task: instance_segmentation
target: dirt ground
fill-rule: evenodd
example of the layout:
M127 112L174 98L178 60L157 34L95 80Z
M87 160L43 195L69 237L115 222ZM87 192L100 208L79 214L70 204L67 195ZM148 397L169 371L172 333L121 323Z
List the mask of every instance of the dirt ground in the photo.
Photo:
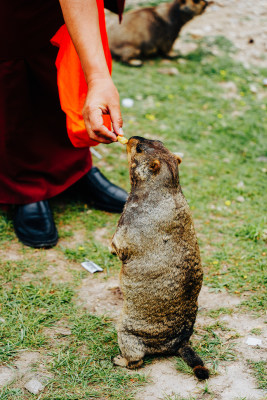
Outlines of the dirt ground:
M174 48L179 50L183 53L189 51L184 40L188 34L193 38L201 38L207 36L214 36L218 35L223 36L230 40L236 48L236 52L233 56L235 59L241 61L245 66L254 65L267 67L267 2L264 0L251 1L247 0L220 0L214 2L214 4L208 7L204 14L188 23L182 31L181 36L175 43Z
M204 14L194 19L184 26L173 48L180 51L184 55L194 50L196 47L195 39L214 36L223 36L230 40L234 45L236 51L233 57L242 62L245 66L254 65L267 67L267 4L266 0L258 0L254 1L248 0L215 0L206 10ZM146 0L126 0L126 4L135 7L140 6L149 2ZM212 49L215 53L217 49Z
M264 391L257 389L257 385L252 373L248 368L246 360L261 361L266 359L267 337L267 329L263 330L260 337L262 341L261 347L255 346L248 346L246 342L247 338L252 336L249 331L256 328L264 329L264 318L256 318L249 314L234 314L230 315L223 315L217 319L226 325L229 330L224 335L237 336L235 343L235 351L238 356L236 361L223 363L219 365L218 373L209 380L208 387L211 397L203 394L205 383L200 383L193 377L177 371L175 367L175 358L171 357L167 358L155 359L151 364L147 365L140 370L147 378L149 382L137 393L136 400L160 400L170 396L196 397L198 399L236 400L244 397L248 400L262 400L266 398ZM90 276L84 280L79 292L79 302L91 312L109 315L116 324L122 305L122 299L119 289L119 281L115 277L106 281ZM233 308L242 302L242 298L228 295L227 293L217 293L210 291L207 287L203 287L199 299L199 311L196 323L196 328L216 322L212 318L205 316L207 311L225 307Z

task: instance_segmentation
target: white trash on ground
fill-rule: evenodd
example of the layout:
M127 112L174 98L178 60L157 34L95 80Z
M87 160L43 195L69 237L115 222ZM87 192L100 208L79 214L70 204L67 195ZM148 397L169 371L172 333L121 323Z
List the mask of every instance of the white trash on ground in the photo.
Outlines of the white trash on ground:
M103 270L102 268L93 262L89 260L87 260L84 262L80 264L84 267L82 268L84 268L91 273L100 272L104 271Z
M262 344L262 340L257 338L252 337L248 337L246 341L246 344L250 346L261 346Z

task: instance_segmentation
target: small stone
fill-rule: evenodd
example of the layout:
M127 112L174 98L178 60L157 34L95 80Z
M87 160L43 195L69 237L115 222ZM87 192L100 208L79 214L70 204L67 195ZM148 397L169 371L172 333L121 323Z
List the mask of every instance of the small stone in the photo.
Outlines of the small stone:
M174 155L179 156L177 157L183 158L184 157L184 153L180 152L174 152Z
M163 59L159 62L162 64L167 65L171 64L171 60L167 59Z
M250 85L250 87L249 87L251 92L255 94L258 92L257 87L254 85Z
M237 187L238 188L244 188L245 186L243 181L239 181L241 182L238 182Z
M258 162L267 162L267 157L263 156L259 157L255 160Z
M243 196L238 196L236 199L237 201L242 203L243 201L244 203L245 199Z
M179 73L178 69L174 67L169 67L171 68L160 68L156 71L159 73L165 75L174 76L179 74Z
M122 100L122 106L126 108L129 108L133 107L134 103L134 100L130 98L125 98L123 99Z
M14 370L11 369L7 367L1 366L0 369L0 388L4 386L5 386L10 383L14 380L16 375L14 371Z
M257 338L249 337L248 337L246 341L246 344L250 346L261 346L262 344L262 340Z
M193 42L185 42L178 40L174 43L173 50L177 52L183 56L185 56L193 52L198 48L197 43Z
M72 334L72 331L70 329L62 327L58 327L55 329L55 333L58 335L67 336Z
M36 379L34 378L32 379L26 383L24 387L31 393L33 394L37 394L44 389L44 388L43 384L39 381Z
M195 39L201 39L204 35L203 31L199 29L194 29L196 30L191 30L191 32L190 33L192 38Z

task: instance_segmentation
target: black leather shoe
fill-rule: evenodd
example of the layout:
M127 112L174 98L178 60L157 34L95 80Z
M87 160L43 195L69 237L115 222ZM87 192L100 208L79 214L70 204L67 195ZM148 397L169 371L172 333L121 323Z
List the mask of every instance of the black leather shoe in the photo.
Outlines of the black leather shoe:
M16 210L14 218L14 226L16 234L19 240L24 244L31 247L36 248L46 248L55 246L58 240L58 234L53 218L51 210L47 201L40 201L38 202L32 203L24 205L19 205Z
M82 178L78 182L77 188L83 196L85 200L90 203L97 208L106 211L110 212L121 213L128 197L128 193L121 188L111 183L100 171L97 167L92 167L90 171Z

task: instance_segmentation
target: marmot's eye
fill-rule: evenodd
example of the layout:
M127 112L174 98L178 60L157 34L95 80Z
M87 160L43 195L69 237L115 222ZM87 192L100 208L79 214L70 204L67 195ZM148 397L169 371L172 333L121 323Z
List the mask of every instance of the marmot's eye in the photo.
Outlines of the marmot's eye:
M143 152L142 151L141 145L139 144L137 144L136 148L136 152L139 153Z
M193 2L197 4L200 3L200 0L193 0Z

